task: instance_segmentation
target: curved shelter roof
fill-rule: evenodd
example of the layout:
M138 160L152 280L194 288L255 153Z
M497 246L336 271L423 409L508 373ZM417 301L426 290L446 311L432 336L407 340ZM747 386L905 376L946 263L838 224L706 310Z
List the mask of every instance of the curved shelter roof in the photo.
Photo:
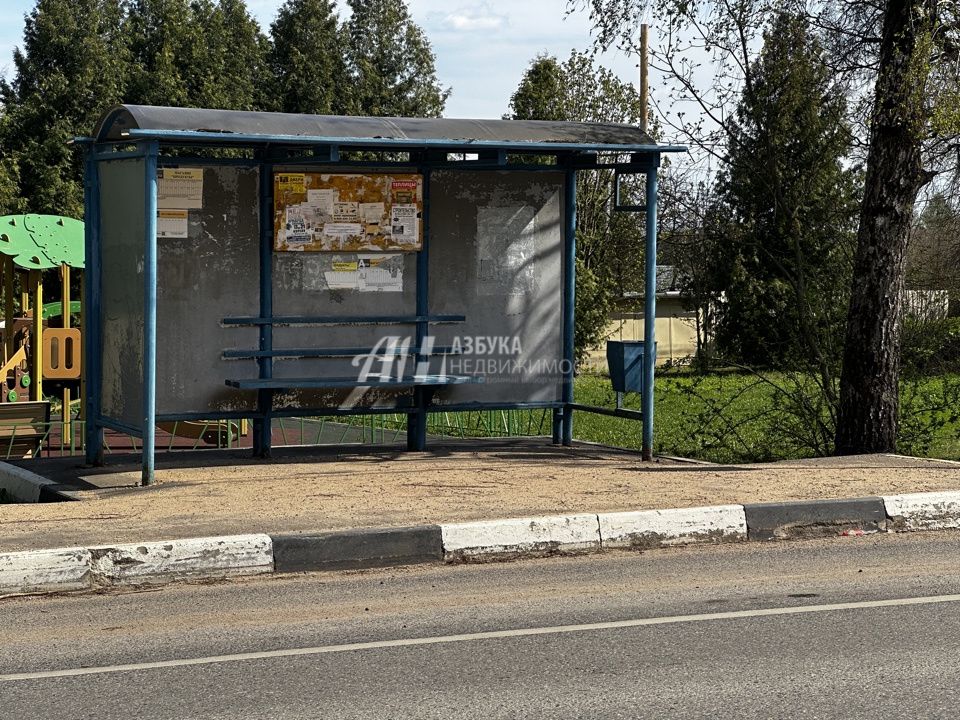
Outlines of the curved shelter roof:
M24 214L0 216L0 254L13 258L15 264L23 269L40 270L58 267L63 264L76 268L84 268L84 222L72 218L48 215Z
M127 105L117 105L103 115L93 134L98 143L139 139L185 140L215 144L247 144L272 143L301 144L333 144L358 147L429 148L468 149L487 148L520 151L538 150L557 151L582 151L659 152L682 151L682 147L657 145L651 137L636 126L623 124L506 120L482 120L435 118L393 118L315 115Z

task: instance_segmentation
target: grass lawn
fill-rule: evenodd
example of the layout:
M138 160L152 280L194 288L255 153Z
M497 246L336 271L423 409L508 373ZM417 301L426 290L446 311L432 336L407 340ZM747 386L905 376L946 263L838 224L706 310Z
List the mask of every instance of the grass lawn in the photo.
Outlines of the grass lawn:
M808 457L818 454L812 447L828 447L832 441L832 425L825 423L819 435L810 431L818 425L785 410L783 395L774 388L774 384L795 388L810 384L808 378L773 372L764 378L741 372L719 372L704 376L675 370L659 372L656 382L654 444L655 453L727 463L756 462ZM926 378L903 387L900 453L960 460L960 374ZM551 434L551 411L542 410L431 413L427 430L430 434L460 437L496 437ZM640 450L642 442L641 422L636 421L576 411L573 431L576 439ZM348 438L355 442L402 442L406 424L405 414L348 418L327 418L322 420L361 434ZM581 374L575 382L575 399L577 403L611 408L615 406L615 394L606 375ZM639 409L640 397L634 393L626 397L625 407ZM793 397L816 398L817 394L808 387Z
M736 462L793 459L816 454L797 440L808 428L798 428L789 413L778 407L782 398L770 385L752 375L740 373L721 373L699 377L682 371L659 374L656 381L654 439L655 452L720 462ZM960 376L929 377L904 389L902 402L905 417L900 452L950 459L960 459L960 423L952 415L960 410ZM574 417L575 436L580 439L625 447L641 448L641 431L639 422L579 412ZM608 377L597 375L580 375L574 392L579 403L612 407L616 401ZM628 395L625 406L639 408L639 395ZM783 374L771 374L773 382L785 382Z

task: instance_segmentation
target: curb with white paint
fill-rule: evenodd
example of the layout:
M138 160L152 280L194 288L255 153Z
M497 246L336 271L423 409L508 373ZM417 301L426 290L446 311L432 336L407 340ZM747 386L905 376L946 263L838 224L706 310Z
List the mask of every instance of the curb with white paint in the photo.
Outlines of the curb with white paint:
M64 591L86 589L91 586L91 556L88 548L72 548L48 549L0 554L0 594Z
M960 491L948 491L946 492L916 493L882 497L887 515L895 531L960 529Z
M401 565L413 562L487 560L597 551L606 548L648 548L678 545L769 539L748 526L747 512L742 504L692 508L506 519L402 528L367 529L299 536L278 536L278 543L293 555L280 567L315 567L314 554L329 568L369 567L373 557L377 566ZM119 545L0 553L0 595L89 589L113 585L155 583L278 572L273 538L265 533ZM892 495L881 498L891 531L960 529L960 491ZM846 506L864 499L823 503L810 528L822 530L824 524L837 518L850 519ZM785 517L810 509L811 500L767 505ZM799 526L794 520L789 527L795 532Z
M0 594L80 590L112 585L162 583L188 579L208 579L239 575L272 573L274 569L272 541L269 535L251 534L108 546L31 551L0 554Z
M496 556L526 554L546 554L558 552L580 552L601 549L597 514L579 514L577 515L505 519L440 525L444 556L445 560L463 560L483 556Z
M707 542L743 541L747 539L747 525L743 505L725 505L719 506L615 513L607 513L598 515L603 548L646 548Z

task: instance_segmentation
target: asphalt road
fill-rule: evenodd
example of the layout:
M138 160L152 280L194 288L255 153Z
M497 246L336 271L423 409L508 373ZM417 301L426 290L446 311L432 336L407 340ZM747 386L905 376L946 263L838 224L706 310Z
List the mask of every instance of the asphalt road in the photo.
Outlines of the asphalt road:
M305 575L166 588L150 591L0 600L0 719L286 720L296 718L800 718L955 717L960 703L960 533L929 533L597 555L502 564Z

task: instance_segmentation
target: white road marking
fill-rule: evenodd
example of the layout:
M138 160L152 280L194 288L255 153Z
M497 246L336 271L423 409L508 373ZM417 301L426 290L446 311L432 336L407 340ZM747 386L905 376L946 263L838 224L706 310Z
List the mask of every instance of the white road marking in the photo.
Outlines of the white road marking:
M160 661L10 674L0 675L0 682L19 681L138 671L268 659L319 655L346 652L513 638L697 622L829 612L837 611L940 604L960 602L960 594L948 595L775 608L646 618L619 621L483 632L464 634L378 641L255 652Z

